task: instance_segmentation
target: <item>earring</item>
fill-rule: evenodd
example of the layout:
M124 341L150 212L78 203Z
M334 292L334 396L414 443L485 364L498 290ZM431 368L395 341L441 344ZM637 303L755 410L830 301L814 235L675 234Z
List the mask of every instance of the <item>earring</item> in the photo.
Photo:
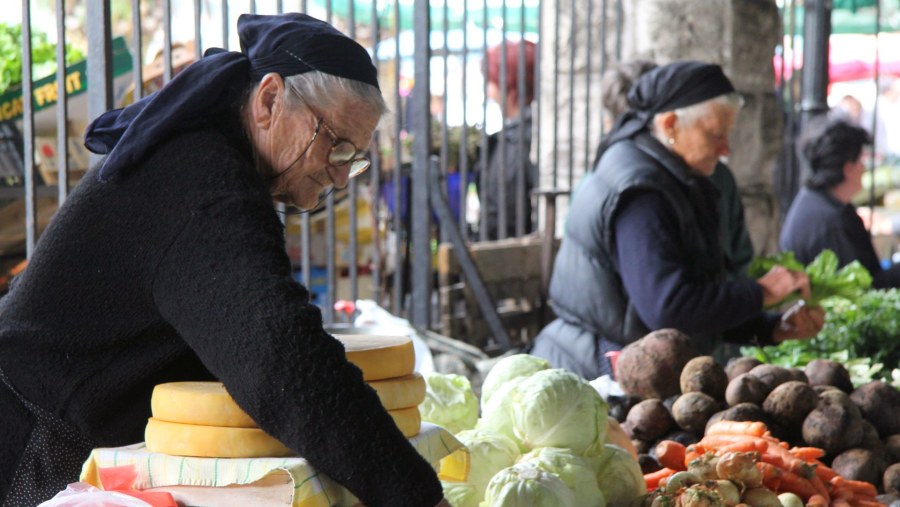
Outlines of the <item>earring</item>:
M667 140L668 144L670 145L674 145L675 143L675 139L673 137L669 137Z

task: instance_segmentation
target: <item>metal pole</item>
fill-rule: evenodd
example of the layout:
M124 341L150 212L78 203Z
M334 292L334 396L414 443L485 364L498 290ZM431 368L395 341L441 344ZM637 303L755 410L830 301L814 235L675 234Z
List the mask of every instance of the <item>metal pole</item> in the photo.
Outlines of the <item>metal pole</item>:
M429 42L430 29L429 0L414 0L414 14L415 54L414 58L416 90L413 94L414 160L411 182L412 210L418 210L411 216L413 261L412 267L411 322L414 326L428 327L430 323L430 310L432 279L431 252L431 227L429 197L428 169L430 152L431 128L429 109L429 94L431 49Z
M831 0L809 0L805 2L804 27L804 46L802 78L801 126L805 129L814 118L826 114L828 110L827 99L829 48L829 38L831 31Z
M359 262L358 253L358 204L357 200L359 191L358 186L358 181L354 178L349 181L349 229L348 233L349 237L349 270L348 274L350 279L350 300L355 303L359 298L359 293L358 266ZM356 39L356 28L354 2L351 1L347 3L348 9L348 36L352 39Z
M163 49L163 60L164 64L163 71L163 84L167 83L172 79L173 75L172 48L172 38L171 7L171 0L163 0L163 38L164 42Z
M110 0L87 1L87 19L86 23L88 47L87 62L88 106L88 120L91 121L113 107L112 68L111 21ZM90 158L90 164L94 165L101 159L100 155L92 154Z
M56 77L57 91L56 119L57 127L57 175L58 205L62 205L66 198L69 190L68 151L68 134L66 70L66 60L65 49L66 45L65 24L65 0L56 0L57 21L56 25L57 31L57 49L56 53L57 67Z
M402 315L403 308L404 286L403 281L404 267L406 260L403 247L408 238L403 237L408 232L403 224L405 206L403 202L403 179L402 154L403 146L400 140L404 124L402 103L399 91L400 84L401 46L401 13L398 1L394 1L395 40L394 69L394 79L398 89L396 96L394 144L393 199L394 206L393 221L395 236L394 249L395 253L394 266L393 291L394 299L393 304L394 314Z
M381 181L381 155L379 130L375 130L371 152L372 165L370 176L371 216L373 229L372 233L373 241L375 246L372 250L371 277L372 282L373 300L380 305L384 304L382 300L381 268L382 254L379 221L381 205L380 193ZM376 73L381 72L377 53L380 41L380 27L377 2L371 2L370 21L374 64L376 68Z
M37 238L37 213L34 151L34 118L33 95L32 54L31 25L31 12L29 0L23 0L22 11L22 79L24 164L26 228L26 257L30 258L33 253Z
M140 0L132 0L132 33L133 31L132 43L134 48L132 56L132 62L134 81L134 91L133 93L134 101L140 100L143 96L143 61L142 56L143 52L142 39L142 22L141 24L142 15L140 9Z

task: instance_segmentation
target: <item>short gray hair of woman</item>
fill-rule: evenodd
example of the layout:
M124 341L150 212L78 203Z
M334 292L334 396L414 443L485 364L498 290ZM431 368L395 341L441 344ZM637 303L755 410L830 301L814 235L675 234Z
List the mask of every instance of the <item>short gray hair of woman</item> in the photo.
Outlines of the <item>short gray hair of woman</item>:
M291 109L300 107L305 104L313 105L317 111L337 109L344 100L359 100L371 106L373 111L381 118L387 113L388 109L380 90L366 83L336 76L319 71L312 71L289 76L284 79L285 87L284 102Z
M690 126L700 119L712 113L713 106L720 105L732 108L736 111L741 109L744 104L744 98L737 92L730 92L707 100L702 102L673 110L683 126Z

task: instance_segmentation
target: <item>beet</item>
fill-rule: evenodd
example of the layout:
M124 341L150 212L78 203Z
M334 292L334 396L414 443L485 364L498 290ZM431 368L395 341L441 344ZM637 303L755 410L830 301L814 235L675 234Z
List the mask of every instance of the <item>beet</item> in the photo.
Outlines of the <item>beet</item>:
M798 381L788 381L776 387L766 398L762 406L763 410L774 420L781 422L790 432L799 428L805 418L819 404L819 396L808 384Z
M623 391L627 394L644 399L656 398L661 400L680 393L680 373L689 360L699 355L688 336L676 329L662 329L651 333L623 348L617 360L616 379Z
M715 361L712 356L700 356L692 359L685 365L680 375L680 387L682 393L697 392L705 393L715 400L724 401L725 390L728 383L728 378L723 367Z
M762 364L760 361L752 357L737 357L729 360L725 367L725 371L728 377L729 381L740 375L748 372L758 365Z
M719 410L720 406L718 402L710 396L702 392L688 392L683 394L675 401L671 412L674 419L680 428L686 431L694 433L703 433L707 423L711 416Z
M630 429L632 438L648 442L654 441L671 430L674 423L672 416L659 399L648 399L636 404L629 412L625 423Z
M766 398L770 391L757 377L744 373L733 378L729 383L725 392L725 399L729 406L733 406L742 403L751 403L761 405Z
M858 406L864 418L873 424L882 438L895 434L900 433L900 391L885 382L879 381L872 381L854 390L850 397L853 402Z
M825 359L816 359L807 364L804 370L811 386L827 385L833 386L845 392L849 393L853 391L853 387L848 370L841 364L837 362Z

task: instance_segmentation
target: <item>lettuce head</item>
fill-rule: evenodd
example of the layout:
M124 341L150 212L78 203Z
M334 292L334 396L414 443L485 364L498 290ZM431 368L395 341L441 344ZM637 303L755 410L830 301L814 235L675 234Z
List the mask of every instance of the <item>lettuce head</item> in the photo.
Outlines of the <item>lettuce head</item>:
M454 434L474 427L478 419L479 403L472 390L469 380L462 375L452 374L431 373L425 376L426 384L426 398L418 407L423 421L441 426Z
M575 495L562 480L552 474L530 465L520 464L502 470L495 475L488 485L484 500L479 507L575 507Z
M481 390L481 405L484 407L497 389L511 379L519 377L525 377L542 370L550 369L549 361L529 354L515 354L504 358L500 360L490 369L483 382Z
M597 478L591 463L585 458L578 455L567 449L548 447L533 450L519 458L518 463L531 465L560 478L575 494L575 507L606 507L606 502L597 484Z
M610 444L604 444L602 453L598 456L589 459L594 465L598 486L610 506L628 505L636 498L646 494L646 484L639 464L628 452L620 447Z
M470 468L467 482L474 486L479 498L483 497L486 487L495 474L501 470L513 465L520 454L517 444L509 438L499 433L474 429L463 431L456 435L457 439L468 448L470 455Z

